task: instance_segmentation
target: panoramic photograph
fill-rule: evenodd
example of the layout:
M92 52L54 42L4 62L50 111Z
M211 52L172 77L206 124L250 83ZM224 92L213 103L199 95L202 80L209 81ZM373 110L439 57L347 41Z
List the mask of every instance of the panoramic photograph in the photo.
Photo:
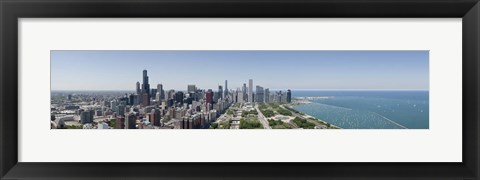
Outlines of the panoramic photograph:
M309 129L313 130L328 129L429 129L429 51L378 51L364 50L358 51L292 50L87 50L51 50L51 110L50 125L51 129L205 129L213 130L226 129Z

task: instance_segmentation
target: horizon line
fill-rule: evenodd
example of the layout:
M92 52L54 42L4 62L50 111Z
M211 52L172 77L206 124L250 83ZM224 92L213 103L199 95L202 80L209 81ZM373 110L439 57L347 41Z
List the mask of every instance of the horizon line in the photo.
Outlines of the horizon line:
M299 89L286 88L282 89L268 89L271 90L279 90L304 91L429 91L429 89ZM113 90L104 89L100 90L49 90L52 91L125 91L130 91L135 92L135 90ZM181 91L188 91L186 90L167 89L163 89L166 91L170 90ZM206 90L209 88L205 89ZM268 88L263 88L266 89Z

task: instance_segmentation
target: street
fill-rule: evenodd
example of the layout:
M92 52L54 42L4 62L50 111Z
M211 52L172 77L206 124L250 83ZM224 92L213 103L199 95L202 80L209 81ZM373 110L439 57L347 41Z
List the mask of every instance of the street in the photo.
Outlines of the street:
M271 129L270 125L269 127L269 123L268 121L260 110L259 111L258 104L256 104L255 107L256 111L257 109L258 114L258 118L259 120L262 124L265 130L266 129Z

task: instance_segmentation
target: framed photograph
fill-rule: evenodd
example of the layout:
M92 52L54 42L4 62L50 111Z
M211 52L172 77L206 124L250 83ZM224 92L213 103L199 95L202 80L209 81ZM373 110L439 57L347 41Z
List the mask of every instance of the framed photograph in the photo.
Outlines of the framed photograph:
M479 125L478 121L479 31L480 6L477 0L353 1L344 0L334 1L317 0L309 1L239 1L233 0L165 1L161 0L131 1L48 0L31 1L27 0L11 1L1 1L1 45L0 176L4 179L297 179L479 179Z

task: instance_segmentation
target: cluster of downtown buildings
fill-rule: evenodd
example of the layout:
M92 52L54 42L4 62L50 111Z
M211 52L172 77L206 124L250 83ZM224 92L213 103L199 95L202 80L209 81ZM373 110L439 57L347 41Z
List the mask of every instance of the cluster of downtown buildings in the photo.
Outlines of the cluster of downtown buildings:
M253 90L253 79L248 80L248 86L244 83L242 87L235 90L229 90L227 80L225 80L225 87L219 85L217 92L211 89L205 90L197 88L196 85L187 85L187 91L164 90L163 84L157 84L156 88L151 88L149 82L147 70L143 70L142 83L137 82L135 93L119 95L93 95L95 94L86 95L82 94L78 95L67 94L65 99L52 100L57 97L52 96L51 119L51 129L60 129L67 128L70 122L76 123L84 129L198 129L207 128L234 103L274 102L281 103L287 103L291 102L291 90L274 92L257 85Z

